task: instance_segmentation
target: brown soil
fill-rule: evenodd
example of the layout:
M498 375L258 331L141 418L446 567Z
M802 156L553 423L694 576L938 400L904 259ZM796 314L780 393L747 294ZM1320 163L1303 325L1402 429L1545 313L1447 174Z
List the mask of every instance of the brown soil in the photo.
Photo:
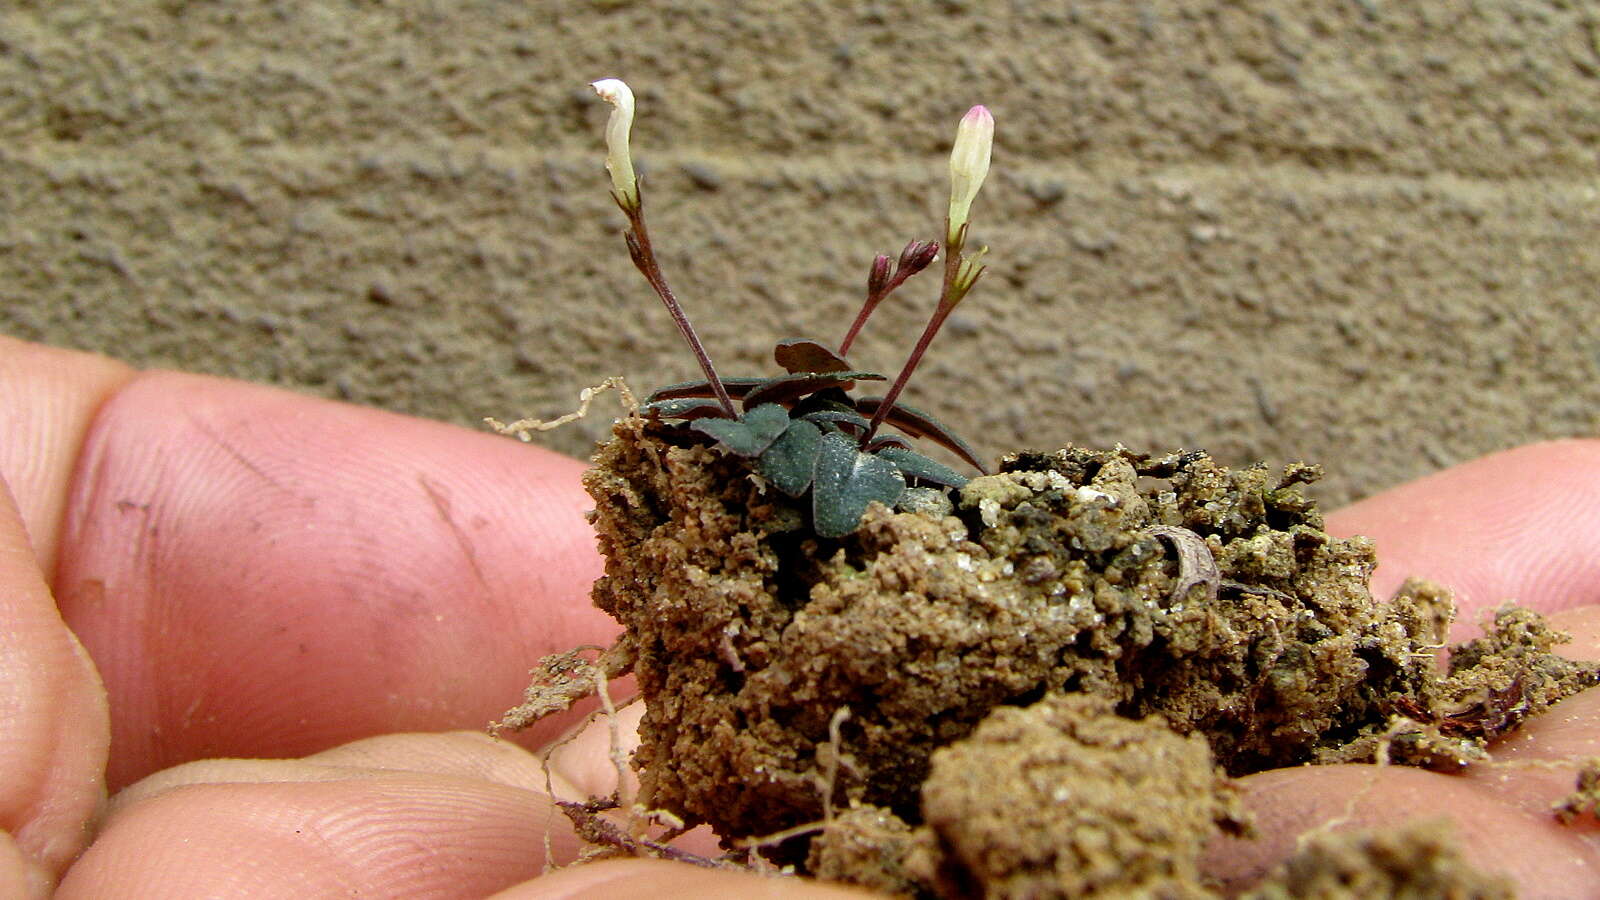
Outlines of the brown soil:
M1227 778L1215 768L1207 742L1198 734L1181 737L1157 716L1138 721L1117 715L1109 700L1083 694L1052 697L1026 708L997 708L970 736L936 752L922 795L923 817L938 841L938 864L931 882L941 896L1068 898L1103 896L1113 892L1170 898L1206 896L1197 863L1204 845L1219 827L1239 833L1245 818Z
M870 509L858 531L836 541L813 537L804 506L766 485L747 462L684 428L632 416L619 422L586 479L607 569L593 596L627 631L601 665L635 673L646 705L636 757L643 806L667 810L688 824L709 823L729 842L823 824L766 847L770 857L834 878L898 892L1037 896L1047 882L1074 896L1144 884L1199 891L1194 859L1219 822L1236 828L1225 776L1309 762L1385 759L1454 770L1481 756L1484 741L1600 678L1600 667L1566 661L1548 651L1558 639L1529 611L1503 609L1489 635L1456 649L1447 675L1434 666L1452 610L1443 590L1417 581L1387 602L1375 602L1365 587L1375 561L1368 541L1331 538L1301 487L1319 474L1314 467L1226 469L1201 452L1153 456L1076 448L1006 457L999 474L973 479L944 511ZM571 659L552 661L544 705L573 693ZM1136 742L1128 757L1171 759L1158 773L1110 761ZM1083 799L1065 810L1049 799L1066 785Z
M1349 900L1353 898L1449 898L1453 900L1508 900L1515 896L1513 886L1504 879L1482 873L1466 863L1455 846L1449 827L1441 822L1426 822L1400 829L1373 832L1325 833L1312 837L1260 886L1246 894L1243 900Z

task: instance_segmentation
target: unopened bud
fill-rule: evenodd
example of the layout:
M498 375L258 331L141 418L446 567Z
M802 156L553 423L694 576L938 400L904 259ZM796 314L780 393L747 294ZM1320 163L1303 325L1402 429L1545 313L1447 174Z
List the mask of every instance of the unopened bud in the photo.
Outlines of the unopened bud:
M968 221L970 207L988 172L993 141L994 119L985 106L977 105L968 111L959 124L950 159L951 193L948 218L947 243L952 251L960 251L961 231Z
M639 207L639 194L629 148L629 139L635 104L632 90L620 79L609 78L594 82L590 85L602 99L613 107L606 128L607 157L605 165L610 175L618 202L626 209L633 210Z
M890 277L890 258L883 254L877 254L874 259L869 274L867 289L867 296L872 299L882 295Z
M917 240L909 243L902 252L897 265L897 275L907 277L920 271L930 265L937 256L940 246L938 242Z

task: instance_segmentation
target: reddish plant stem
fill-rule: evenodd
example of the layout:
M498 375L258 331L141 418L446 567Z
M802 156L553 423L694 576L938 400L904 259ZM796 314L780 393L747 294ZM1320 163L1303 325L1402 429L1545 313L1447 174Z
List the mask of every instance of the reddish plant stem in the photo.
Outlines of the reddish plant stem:
M943 282L939 302L925 329L892 386L875 412L859 442L862 447L867 446L891 410L910 377L920 362L932 340L956 305L952 300L956 278L961 261L961 252L964 245L966 229L964 225L960 232L949 243L946 251ZM947 234L949 230L947 220L946 227Z
M643 218L642 195L632 208L619 199L618 204L629 220L630 230L624 235L633 261L663 302L682 336L690 346L718 401L729 419L738 419L733 402L687 316L665 280L653 250Z
M912 241L903 251L892 275L878 278L880 264L886 266L888 257L878 256L874 263L874 277L869 278L869 292L865 302L840 346L839 355L845 356L866 321L881 302L913 275L924 269L938 252L939 246L937 242Z
M872 312L887 294L887 291L882 291L873 295L869 295L842 342L838 352L841 357L847 355L855 338Z

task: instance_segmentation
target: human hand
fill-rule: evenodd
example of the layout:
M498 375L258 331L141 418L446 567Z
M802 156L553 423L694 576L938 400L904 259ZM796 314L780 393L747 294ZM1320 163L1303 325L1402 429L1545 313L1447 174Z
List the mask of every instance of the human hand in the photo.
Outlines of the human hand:
M530 881L543 868L547 828L556 861L572 858L577 844L550 804L538 762L519 747L474 733L390 734L479 728L518 698L532 661L547 652L611 639L616 625L587 603L588 584L601 570L580 512L590 504L576 483L581 464L495 437L234 382L168 373L137 374L116 362L0 339L0 468L15 504L0 493L0 701L8 714L0 764L0 884L31 884L39 894L62 872L61 896L319 896L327 894L477 896L507 888L506 896L832 896L838 889L635 860L582 866ZM1600 552L1577 537L1600 523L1600 442L1573 442L1526 449L1451 471L1334 516L1335 530L1375 534L1383 557L1379 593L1410 572L1463 586L1476 609L1511 595L1544 610L1575 598L1589 605L1560 614L1579 652L1600 653ZM1497 770L1464 778L1364 766L1267 772L1246 781L1266 834L1292 835L1338 813L1360 787L1359 823L1410 814L1395 798L1421 795L1432 813L1455 816L1472 857L1531 877L1552 895L1582 896L1600 859L1597 828L1554 826L1544 809L1571 786L1572 770ZM1543 759L1600 754L1600 691L1590 691L1533 724L1496 758ZM604 730L588 732L553 757L552 786L569 798L611 791ZM1248 874L1284 848L1267 842L1217 854L1218 873ZM571 715L524 735L531 746L572 721ZM1553 512L1568 516L1554 536L1535 530ZM97 811L103 783L117 789L142 779ZM1434 521L1392 525L1432 503Z

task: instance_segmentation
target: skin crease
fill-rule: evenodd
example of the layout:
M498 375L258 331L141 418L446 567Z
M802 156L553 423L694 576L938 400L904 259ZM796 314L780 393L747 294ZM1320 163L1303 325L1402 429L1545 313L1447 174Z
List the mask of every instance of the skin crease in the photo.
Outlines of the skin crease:
M42 896L59 881L59 897L322 896L534 897L830 897L851 891L652 861L604 862L541 875L547 845L556 862L572 859L577 843L551 806L538 760L514 743L486 738L480 728L519 696L531 660L556 648L609 641L616 627L585 600L600 566L582 515L581 464L501 438L226 380L131 369L98 357L0 339L0 666L0 881L9 896ZM1334 533L1373 535L1384 562L1374 581L1381 595L1410 572L1463 586L1467 622L1506 596L1547 611L1576 638L1565 653L1600 658L1600 553L1584 538L1600 528L1600 441L1575 440L1511 450L1404 486L1329 517ZM1418 815L1451 817L1471 859L1513 873L1527 897L1600 897L1600 827L1557 825L1546 810L1572 786L1572 758L1600 754L1600 690L1569 699L1496 749L1497 764L1460 777L1358 766L1278 770L1243 779L1265 839L1214 844L1207 863L1212 874L1242 884L1291 848L1296 834L1338 817L1353 825L1390 823ZM551 788L561 797L609 793L615 780L604 727L591 727L552 756ZM572 716L524 738L531 746L577 720ZM712 837L694 832L685 847L711 853ZM619 717L625 740L638 706Z

